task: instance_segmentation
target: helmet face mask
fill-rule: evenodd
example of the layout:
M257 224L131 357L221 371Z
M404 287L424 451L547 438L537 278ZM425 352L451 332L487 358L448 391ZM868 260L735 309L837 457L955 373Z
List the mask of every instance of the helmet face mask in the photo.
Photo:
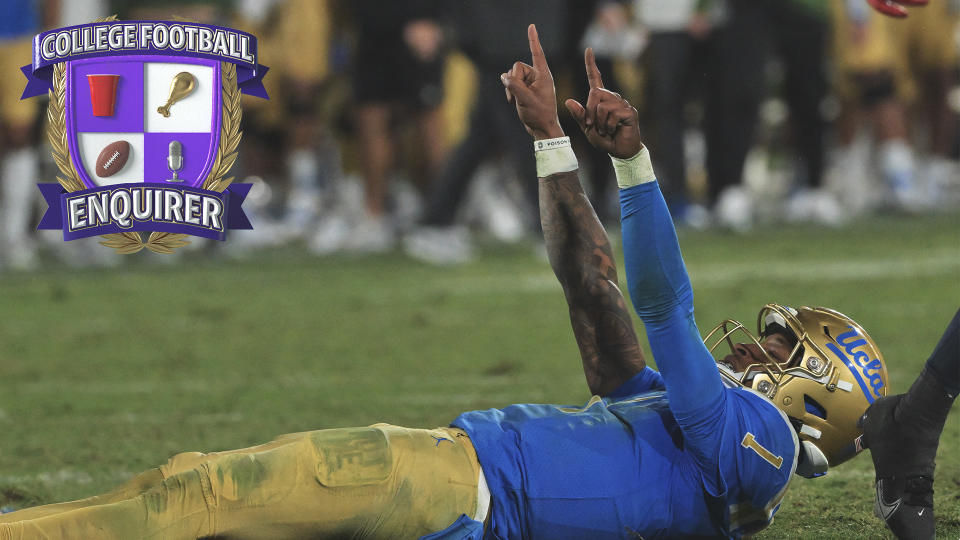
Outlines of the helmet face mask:
M720 345L726 343L732 353L738 343L754 344L765 358L762 362L748 365L740 372L735 372L730 365L718 359L721 376L733 384L752 389L768 398L789 417L805 447L814 446L833 467L861 451L858 443L861 432L856 427L857 419L875 399L887 394L888 378L884 362L873 340L849 317L829 309L804 307L796 309L769 303L759 311L756 336L740 322L728 319L719 324L703 341L715 356ZM784 335L793 343L789 355L781 361L773 358L761 341L774 334Z

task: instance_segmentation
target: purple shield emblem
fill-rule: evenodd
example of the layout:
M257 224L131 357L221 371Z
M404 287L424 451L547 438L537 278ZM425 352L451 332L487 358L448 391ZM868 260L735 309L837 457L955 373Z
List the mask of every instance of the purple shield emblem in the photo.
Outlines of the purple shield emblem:
M234 184L228 173L236 159L240 133L240 92L266 98L261 81L268 68L256 63L256 40L252 35L225 27L178 21L117 21L112 17L92 23L47 31L35 36L33 64L20 68L28 78L24 99L49 89L49 139L60 173L57 184L39 184L50 207L37 228L62 228L65 240L102 235L105 245L125 254L147 249L166 254L185 244L188 235L224 240L228 229L252 228L240 206L250 185ZM141 232L150 233L145 242Z
M219 62L203 59L157 56L120 56L71 61L67 65L66 129L75 168L86 188L134 182L178 182L191 187L201 187L210 172L219 145L221 116L221 70ZM98 160L107 146L119 142L128 143L122 167L112 170L97 169ZM96 115L97 102L112 101L112 114ZM179 143L179 156L171 156L172 142ZM167 105L171 97L180 97L166 108L167 116L157 111ZM107 84L98 85L100 77L108 79ZM117 153L104 155L107 161ZM114 169L116 159L108 164Z

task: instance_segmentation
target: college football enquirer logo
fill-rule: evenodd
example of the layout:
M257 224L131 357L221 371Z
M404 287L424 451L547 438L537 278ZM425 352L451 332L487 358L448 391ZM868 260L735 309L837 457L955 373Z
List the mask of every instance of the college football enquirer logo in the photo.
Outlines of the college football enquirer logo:
M229 28L179 21L117 21L114 16L88 24L52 30L35 36L32 64L21 68L29 81L21 99L49 92L48 135L60 174L57 184L38 184L49 206L38 229L63 229L64 240L103 235L102 244L122 253L134 253L145 249L166 254L188 243L188 235L224 240L228 229L252 229L241 207L250 185L236 184L227 176L236 158L240 138L241 92L267 99L261 80L268 68L257 64L255 36Z

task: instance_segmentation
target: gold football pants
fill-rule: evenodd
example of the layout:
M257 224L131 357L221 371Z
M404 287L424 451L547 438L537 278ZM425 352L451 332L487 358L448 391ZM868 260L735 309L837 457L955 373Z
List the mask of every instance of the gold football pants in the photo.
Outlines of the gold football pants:
M142 473L110 493L77 501L30 508L0 516L0 539L68 538L73 539L198 538L216 535L229 538L415 538L444 529L462 514L473 517L478 507L479 460L466 433L456 428L411 429L379 424L369 427L324 430L284 435L265 445L227 452L178 454L158 468Z

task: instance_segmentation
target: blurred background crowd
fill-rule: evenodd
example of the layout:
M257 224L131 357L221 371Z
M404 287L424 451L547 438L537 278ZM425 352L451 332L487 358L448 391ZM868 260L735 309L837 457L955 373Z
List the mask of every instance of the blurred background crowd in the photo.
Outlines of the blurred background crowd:
M2 0L0 14L0 269L29 269L58 260L71 265L117 264L118 257L91 239L64 243L58 231L35 232L43 204L34 183L53 181L57 173L44 137L44 100L18 100L24 83L18 68L30 62L31 36L45 29L83 23L114 13L121 19L184 19L236 27L257 35L270 100L244 97L243 140L234 176L255 185L245 205L255 230L230 232L226 243L194 242L195 247L239 257L274 245L298 244L315 254L404 252L417 259L440 264L470 261L477 240L507 243L528 242L538 237L537 186L532 143L507 102L498 76L518 60L530 61L525 26L536 22L561 98L586 96L582 49L593 46L607 87L620 92L638 108L660 183L679 228L724 228L741 234L754 227L806 221L837 228L865 214L954 212L960 208L960 140L957 120L960 109L960 0L935 0L900 21L872 12L864 0L222 0ZM617 224L616 186L609 160L589 147L564 109L559 116L578 153L582 179L604 224Z

